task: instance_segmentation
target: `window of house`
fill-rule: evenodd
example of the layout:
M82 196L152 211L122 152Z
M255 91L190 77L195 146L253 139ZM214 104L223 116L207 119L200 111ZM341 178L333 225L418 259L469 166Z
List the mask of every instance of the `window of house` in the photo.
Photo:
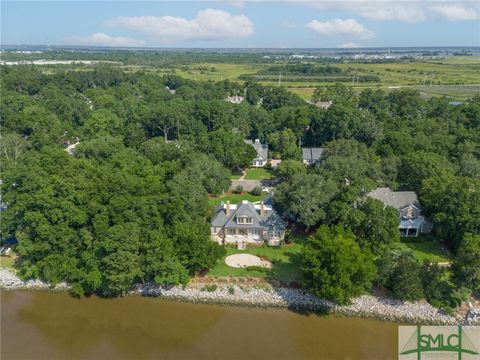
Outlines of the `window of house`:
M243 235L246 236L247 234L247 229L238 229L238 231L239 235Z
M252 224L253 221L252 218L244 217L238 217L237 219L237 223L240 224Z
M230 235L235 235L236 233L235 229L230 228L228 229L227 230L227 234Z

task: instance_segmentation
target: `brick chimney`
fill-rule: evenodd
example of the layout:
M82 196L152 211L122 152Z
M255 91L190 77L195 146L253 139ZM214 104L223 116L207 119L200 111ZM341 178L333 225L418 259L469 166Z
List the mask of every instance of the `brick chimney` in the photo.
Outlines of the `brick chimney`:
M230 201L228 200L226 204L226 215L229 216L230 214Z
M265 214L265 210L264 203L262 200L260 203L260 215L262 218Z

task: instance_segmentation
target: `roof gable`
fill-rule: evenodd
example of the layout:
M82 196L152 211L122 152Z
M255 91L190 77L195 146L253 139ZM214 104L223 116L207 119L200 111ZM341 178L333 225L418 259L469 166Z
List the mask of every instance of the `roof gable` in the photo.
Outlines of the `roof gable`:
M254 148L257 153L257 157L261 159L266 160L268 159L268 145L260 143L261 142L257 139L254 141L250 140L246 139L248 140L244 140L245 143L254 147Z

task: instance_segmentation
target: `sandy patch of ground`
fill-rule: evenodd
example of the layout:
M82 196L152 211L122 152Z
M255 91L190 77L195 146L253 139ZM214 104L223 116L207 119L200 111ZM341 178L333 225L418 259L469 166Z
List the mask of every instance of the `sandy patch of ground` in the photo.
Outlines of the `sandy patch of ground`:
M271 268L271 264L268 260L263 260L259 257L254 255L248 254L235 254L229 256L225 258L225 262L228 266L236 268L243 268L251 266L260 266L264 267Z

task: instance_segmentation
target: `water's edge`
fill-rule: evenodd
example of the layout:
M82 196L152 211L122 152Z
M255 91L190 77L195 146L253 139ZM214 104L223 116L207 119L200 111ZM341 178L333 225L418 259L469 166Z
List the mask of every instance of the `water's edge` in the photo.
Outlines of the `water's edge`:
M129 292L128 296L140 296L157 297L172 300L195 303L264 308L282 308L296 311L322 313L379 320L400 323L408 323L438 325L473 324L480 325L480 319L467 314L465 318L460 316L454 317L441 312L427 303L419 302L405 302L385 297L364 295L354 299L350 305L340 306L330 301L321 299L301 289L249 286L218 284L214 291L207 291L203 284L194 283L184 288L176 286L168 289L152 284L138 284ZM69 287L67 283L61 283L53 287L39 280L22 281L15 273L8 269L0 269L0 289L9 291L20 290L68 291Z

